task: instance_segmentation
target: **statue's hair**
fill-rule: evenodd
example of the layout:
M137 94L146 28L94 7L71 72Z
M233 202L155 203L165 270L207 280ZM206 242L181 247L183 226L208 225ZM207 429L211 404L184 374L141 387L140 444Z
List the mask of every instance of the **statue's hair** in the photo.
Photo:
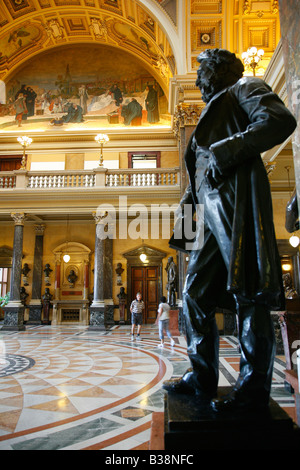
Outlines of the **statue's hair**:
M196 60L200 63L200 67L199 71L201 74L201 63L204 62L208 65L210 72L207 76L202 78L202 87L204 84L204 88L202 89L204 101L209 101L213 95L224 88L232 85L238 81L243 76L244 68L243 64L239 58L237 58L235 54L225 49L219 49L208 49L199 54ZM199 77L199 72L198 74L198 79L196 83L198 85L200 84Z
M219 73L225 74L226 73L230 73L238 79L242 77L244 70L243 64L239 58L237 58L235 54L225 49L219 49L208 49L204 51L198 55L197 60L200 64L203 60L210 62L216 66L217 70L219 69Z

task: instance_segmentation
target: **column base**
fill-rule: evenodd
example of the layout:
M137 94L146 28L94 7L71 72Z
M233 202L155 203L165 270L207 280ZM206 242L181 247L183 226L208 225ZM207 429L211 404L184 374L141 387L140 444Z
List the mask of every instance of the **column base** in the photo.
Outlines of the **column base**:
M5 308L4 306L4 323L1 329L3 331L23 331L26 329L24 325L24 313L25 309L21 302L9 302Z
M42 323L41 316L42 318L42 305L34 304L33 305L29 305L29 319L27 322L28 325L41 325Z
M91 305L89 311L90 309L90 317L89 330L106 331L105 322L105 313L106 307L104 302L102 301L94 301Z
M105 299L106 310L105 311L105 321L104 319L105 325L109 328L110 328L115 325L114 320L114 303L112 299Z

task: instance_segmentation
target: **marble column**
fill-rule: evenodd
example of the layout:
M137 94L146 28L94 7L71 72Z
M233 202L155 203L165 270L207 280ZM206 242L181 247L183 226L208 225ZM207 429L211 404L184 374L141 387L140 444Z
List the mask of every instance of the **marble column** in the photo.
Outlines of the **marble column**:
M60 319L58 318L58 314L59 314L57 306L60 299L61 285L61 258L60 260L61 255L62 254L58 253L54 256L56 256L55 263L55 292L53 304L52 318L51 325L56 325L59 323Z
M59 257L56 259L55 270L55 300L59 300L60 298L60 287L61 281L60 283L61 273L61 264L60 257ZM57 255L59 256L61 255Z
M105 317L105 324L108 328L114 326L114 302L112 296L112 291L113 269L113 238L106 238L104 241L104 298L106 306Z
M32 297L29 306L29 317L28 324L33 324L37 325L42 324L42 303L41 298L42 294L41 290L42 286L43 248L43 239L45 227L44 225L36 225L35 228L36 237L35 239L34 262L33 274L32 281Z
M105 323L105 318L106 306L104 298L104 292L105 274L104 270L105 250L104 223L105 214L92 213L96 223L95 238L94 265L94 296L93 301L90 307L90 318L89 329L98 330L106 330Z
M298 123L300 119L300 30L299 26L300 16L299 0L279 0L280 26L281 26L282 44L283 55L285 67L286 85L288 97L289 108L294 115ZM293 140L292 138L294 161L295 176L298 199L298 205L300 208L300 128L299 124L293 135Z
M184 159L185 151L191 136L197 124L205 103L199 105L182 102L176 106L174 117L175 134L178 140L179 153L181 186L182 196L189 182ZM188 254L179 251L177 252L178 270L178 295L177 304L179 307L179 315L178 322L180 331L184 333L184 329L185 327L182 315L182 291L185 279L186 271L188 260Z
M15 224L14 229L14 238L13 253L11 277L10 300L4 309L5 316L4 317L4 322L2 330L17 331L25 330L24 321L24 307L20 299L21 278L22 272L23 241L23 232L25 217L26 217L24 213L11 213L11 217L13 218Z
M84 280L84 293L83 297L86 301L88 299L89 283L89 260L84 260L84 274L83 272Z

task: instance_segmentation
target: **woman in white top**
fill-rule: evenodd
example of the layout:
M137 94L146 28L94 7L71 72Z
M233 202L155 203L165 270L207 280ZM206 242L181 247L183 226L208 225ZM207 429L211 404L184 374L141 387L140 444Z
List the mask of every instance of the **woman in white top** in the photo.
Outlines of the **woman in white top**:
M161 297L160 302L158 309L158 315L155 323L159 325L159 335L161 342L159 346L160 347L164 347L164 331L170 339L171 346L174 346L175 342L173 339L169 330L169 315L170 307L166 302L166 297L162 296L164 297Z

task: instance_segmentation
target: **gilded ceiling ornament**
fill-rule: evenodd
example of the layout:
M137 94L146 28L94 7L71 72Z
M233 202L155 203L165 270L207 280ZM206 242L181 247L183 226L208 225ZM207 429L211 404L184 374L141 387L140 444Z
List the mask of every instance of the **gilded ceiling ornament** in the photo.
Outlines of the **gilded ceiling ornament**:
M272 5L272 12L273 14L277 14L279 10L278 3L278 1L277 0L273 0Z
M45 28L49 37L53 37L55 40L62 39L63 37L63 28L56 19L51 19L53 20L48 21L47 26L46 24Z
M97 39L99 39L108 34L108 30L105 21L97 19L98 18L91 18L91 23L89 27Z
M244 0L243 11L244 14L247 15L245 14L250 14L251 10L250 6L250 2L248 0Z

